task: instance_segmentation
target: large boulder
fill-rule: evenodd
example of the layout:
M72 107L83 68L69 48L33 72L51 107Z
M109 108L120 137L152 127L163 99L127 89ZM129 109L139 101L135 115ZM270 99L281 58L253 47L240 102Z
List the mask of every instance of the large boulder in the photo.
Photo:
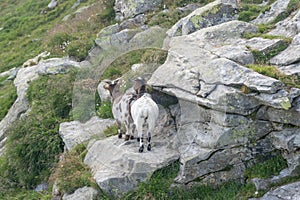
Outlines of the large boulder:
M70 150L78 144L80 144L88 141L93 138L102 139L106 137L103 133L103 132L107 127L115 123L115 120L109 119L101 119L96 116L84 123L77 121L67 122L61 123L59 129L59 133L65 144L65 149Z
M210 3L203 7L201 7L195 10L187 16L178 21L172 28L167 31L167 34L169 38L176 36L185 35L192 33L203 28L204 28L220 24L225 22L230 21L237 19L237 15L236 8L237 8L236 1L232 0L217 0L211 3ZM167 42L164 47L167 48Z
M92 200L97 198L98 192L96 189L89 187L78 188L73 194L65 194L62 198L62 200Z
M181 114L177 120L178 129L177 140L179 148L181 167L176 181L185 184L199 178L205 182L219 183L234 178L241 178L246 167L243 163L254 160L258 154L265 155L271 154L275 150L270 133L281 130L284 125L292 125L299 126L299 94L296 89L285 90L282 83L278 80L259 74L242 65L253 62L248 48L267 53L281 44L281 40L276 39L272 40L259 38L245 39L241 36L246 33L255 33L258 28L248 23L237 21L231 21L218 25L202 29L188 35L174 37L170 40L167 61L155 71L148 83L155 88L170 95L176 96L179 100ZM237 54L244 55L240 63ZM240 53L241 48L248 53ZM232 52L226 52L226 48ZM298 155L294 155L295 161ZM254 140L256 144L251 144Z
M151 11L158 9L162 2L162 0L116 0L115 3L114 9L116 13L116 19L119 20L123 20L123 19L136 16L136 15Z

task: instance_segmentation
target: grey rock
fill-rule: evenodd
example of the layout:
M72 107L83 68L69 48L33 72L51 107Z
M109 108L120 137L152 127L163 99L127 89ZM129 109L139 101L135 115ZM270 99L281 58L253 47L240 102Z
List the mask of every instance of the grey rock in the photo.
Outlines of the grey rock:
M265 190L269 188L269 184L270 184L268 180L266 180L258 178L253 178L252 180L251 178L251 183L253 183L255 185L256 191L263 190Z
M109 119L101 119L95 116L88 121L84 123L82 123L78 121L67 122L61 123L59 129L59 133L65 144L65 146L67 150L71 150L73 148L78 144L80 144L94 138L102 139L106 137L103 135L103 131L109 126L115 123L115 120Z
M283 124L289 124L297 126L300 126L299 115L300 111L299 108L295 107L292 107L292 108L288 110L272 108L273 107L261 107L257 114L257 118L259 119L266 120Z
M174 25L167 33L169 37L179 36L182 35L186 35L195 32L195 31L206 27L213 26L219 24L236 19L237 19L237 16L235 12L236 10L236 5L234 1L225 1L217 0L215 1L197 9L187 16L183 18Z
M62 200L91 200L96 199L97 195L98 195L98 191L95 189L91 187L86 187L85 185L85 187L77 189L73 194L65 194L62 198Z
M49 10L50 9L54 9L58 4L58 1L56 0L51 0L51 1L48 5Z
M101 81L98 86L97 88L98 94L100 98L101 101L104 101L111 102L111 96L108 90L104 89L104 85L106 84L105 82Z
M290 184L279 187L266 193L263 197L259 198L253 198L250 200L280 200L284 199L289 200L296 200L300 199L300 182L296 182L294 183L290 183Z
M246 46L252 50L260 51L261 53L265 54L270 53L271 50L278 47L284 43L285 42L281 39L267 39L256 37L255 37L248 40L244 40L244 41L240 43L242 43Z
M257 18L252 21L252 23L259 24L264 24L272 22L276 17L285 12L286 12L287 7L290 1L291 0L278 0L272 4L270 10L260 14Z
M130 29L134 28L141 27L145 24L146 20L146 16L144 14L140 14L136 16L123 21L124 22L120 23L120 29Z
M117 20L121 20L132 17L136 16L136 15L144 13L150 11L156 10L161 5L162 1L160 0L116 0L115 3L114 9L116 13L116 18Z
M38 73L41 75L51 75L67 73L70 69L75 68L80 68L80 64L77 62L73 61L68 58L52 58L50 59L44 60L39 63L39 68Z
M299 55L300 49L300 33L294 37L292 42L287 49L286 49L276 56L271 59L270 62L271 64L280 65L289 65L300 61L300 53Z
M284 66L277 66L278 69L283 73L287 75L291 75L300 76L300 62L298 62L298 63L290 65Z
M123 143L123 140L119 140L116 135L104 140L100 140L94 143L89 149L84 161L91 169L94 178L101 189L110 194L116 196L121 195L137 187L139 182L145 182L152 174L156 170L165 166L178 159L179 156L177 152L166 147L166 145L160 142L153 136L153 147L150 152L140 153L138 151L139 144L136 141L127 143Z
M300 10L298 10L290 16L282 21L281 21L276 24L276 28L270 31L268 34L273 35L277 35L287 37L293 37L300 33L300 19L299 21L300 15Z

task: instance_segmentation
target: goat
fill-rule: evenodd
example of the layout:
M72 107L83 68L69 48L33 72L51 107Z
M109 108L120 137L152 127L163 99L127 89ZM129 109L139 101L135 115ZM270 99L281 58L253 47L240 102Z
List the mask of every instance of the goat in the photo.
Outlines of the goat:
M144 148L143 139L143 129L146 128L147 132L147 139L148 143L147 150L150 151L151 149L151 134L155 128L155 124L159 114L159 109L157 105L152 99L150 94L145 93L132 104L131 109L131 114L136 128L138 133L138 138L140 142L139 153L143 152Z
M112 98L112 112L115 120L116 120L118 127L118 137L122 139L122 124L124 123L126 128L125 139L125 141L129 140L129 138L133 139L135 137L133 136L134 130L133 121L130 112L130 105L133 100L134 96L134 94L127 93L123 94L120 90L120 85L119 87L118 83L120 79L117 79L112 81L110 80L104 80L105 84L103 87L108 90Z
M133 94L127 94L121 95L120 89L117 85L119 78L113 81L105 80L106 85L103 87L109 91L111 96L113 100L113 109L112 107L114 117L117 121L118 127L119 139L122 135L121 130L121 124L124 122L127 130L125 139L129 140L129 135L132 134L131 137L133 140L133 133L136 127L138 134L138 140L140 143L139 150L140 154L144 149L144 141L143 132L146 127L147 133L147 143L148 141L147 150L150 151L151 149L151 134L155 128L155 124L159 114L159 109L156 103L152 100L151 95L145 92L145 80L140 78L135 80L134 89L138 98L134 101L135 95Z

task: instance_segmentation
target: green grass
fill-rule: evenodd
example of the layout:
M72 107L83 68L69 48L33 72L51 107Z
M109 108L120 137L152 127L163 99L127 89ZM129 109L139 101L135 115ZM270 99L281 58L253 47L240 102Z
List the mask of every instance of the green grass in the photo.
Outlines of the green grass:
M244 178L249 179L249 180L253 178L269 178L275 175L278 175L280 171L288 167L286 161L281 154L277 154L279 155L276 155L266 159L266 158L261 159L260 162L259 162L253 166L247 168L244 174Z
M107 128L103 131L103 134L107 137L114 136L112 135L117 135L118 133L118 128L117 124L113 124L115 125L112 125Z
M58 6L50 11L47 7L49 1L21 0L16 0L13 2L6 0L0 2L1 11L0 9L0 58L2 62L0 64L0 73L14 67L19 67L27 60L34 57L45 50L50 51L52 57L57 56L64 56L68 55L78 60L83 60L87 55L88 50L92 47L96 34L99 30L113 21L114 13L112 8L114 1L103 1L87 0L80 6L89 5L95 2L94 6L85 10L79 15L71 14L76 11L71 9L76 0L68 0L60 1ZM66 40L59 44L52 42L62 34L67 34ZM70 43L64 49L60 46L67 41ZM62 22L63 17L70 15L70 17L66 22Z
M280 72L275 66L265 65L248 65L247 67L263 75L271 77L279 80L285 84L288 88L294 87L296 88L300 88L300 80L299 76L295 75L286 75Z
M99 104L101 105L97 108L97 112L96 113L99 117L104 119L111 118L113 119L112 108L112 103L110 102L103 101Z
M121 76L130 70L132 65L138 63L155 63L162 64L164 63L167 56L167 51L166 51L159 49L155 49L149 48L151 49L145 49L135 50L120 56L120 57L110 64L101 77L100 80L109 79L113 79L117 78Z
M72 98L72 83L74 80L76 72L72 70L69 74L61 75L43 76L32 82L29 87L27 96L31 107L31 111L26 117L19 120L14 123L7 132L8 138L6 146L7 152L5 156L5 162L3 163L3 167L0 171L1 176L6 176L6 181L11 183L14 187L31 189L43 181L46 181L51 172L51 169L58 159L57 155L63 151L63 143L58 133L59 125L62 122L70 119L69 113L71 109Z
M82 162L87 152L86 145L84 144L78 144L74 149L67 153L63 153L63 159L56 165L55 172L51 175L50 180L52 186L56 180L58 189L61 194L69 194L73 193L76 189L84 187L84 186L91 187L98 189L98 187L93 178L89 168Z
M16 89L13 83L14 82L10 80L8 81L3 81L8 77L2 77L0 81L0 121L4 118L7 113L9 109L17 98L17 94Z

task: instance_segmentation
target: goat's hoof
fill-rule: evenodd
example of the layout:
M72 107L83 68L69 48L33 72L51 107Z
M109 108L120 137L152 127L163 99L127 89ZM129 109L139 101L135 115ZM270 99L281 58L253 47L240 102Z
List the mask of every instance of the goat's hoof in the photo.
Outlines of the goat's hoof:
M148 144L147 149L149 151L151 151L151 144Z
M122 134L118 134L118 138L121 139L122 138Z
M134 138L134 136L131 135L130 138L132 141Z
M125 137L125 141L128 141L130 137L131 136L127 135Z
M139 149L139 152L142 153L144 149L144 148L143 144Z
M140 138L138 136L137 141L138 142L140 142Z

